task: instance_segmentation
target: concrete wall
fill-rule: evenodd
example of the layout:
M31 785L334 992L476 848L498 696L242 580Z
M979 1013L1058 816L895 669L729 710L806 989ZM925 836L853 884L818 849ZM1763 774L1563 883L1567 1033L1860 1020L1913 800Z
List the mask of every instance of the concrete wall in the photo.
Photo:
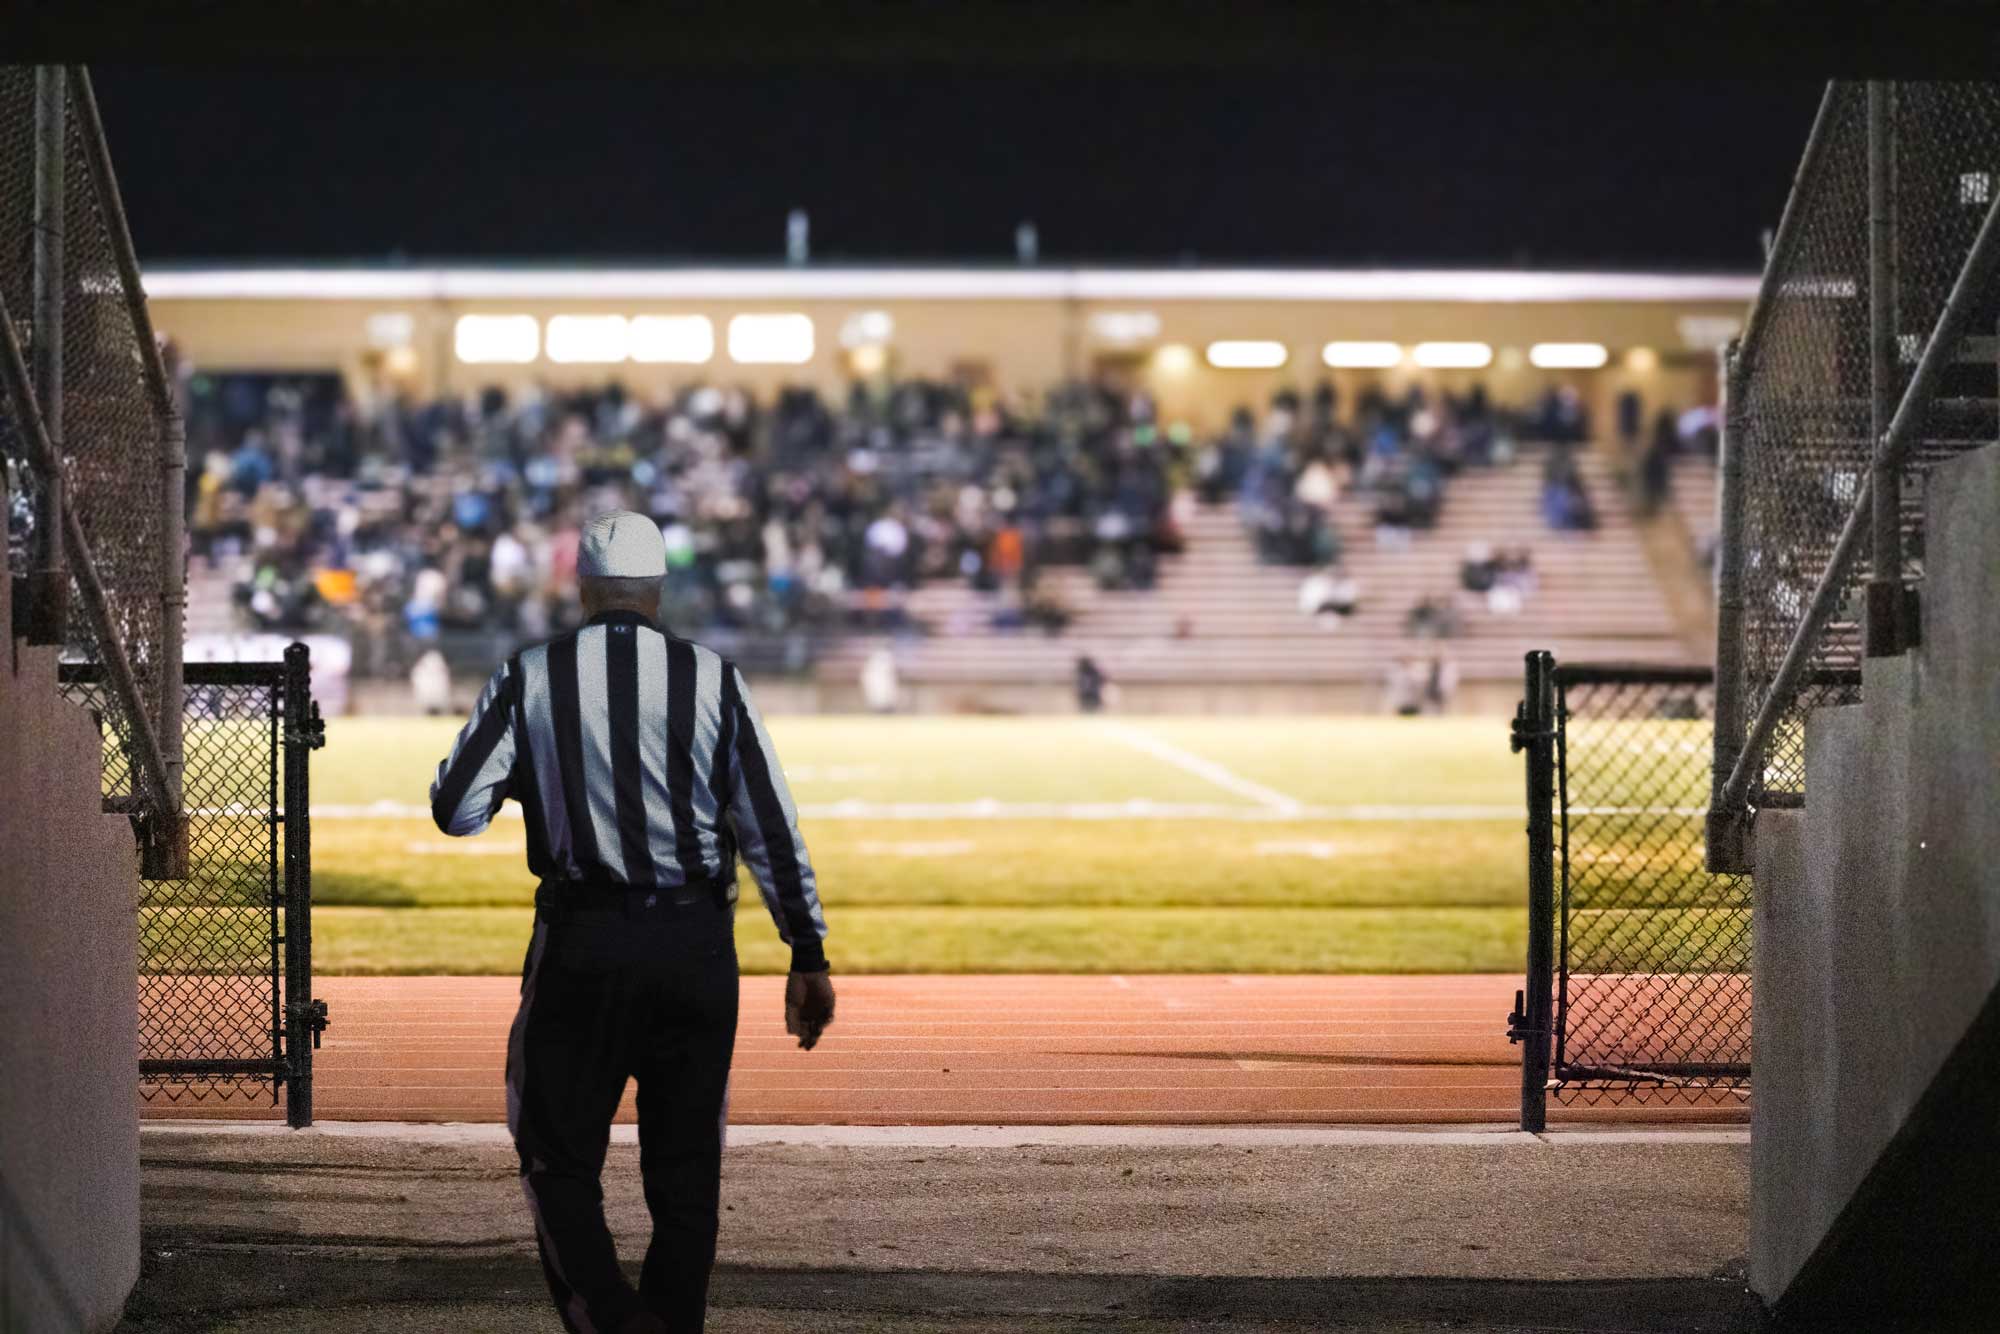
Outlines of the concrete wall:
M1887 1187L1877 1165L1893 1136L1912 1134L1912 1113L2000 981L2000 673L2000 522L2000 449L1988 448L1935 469L1926 492L1928 569L1923 591L1923 646L1902 657L1866 663L1862 705L1817 711L1807 729L1807 803L1803 812L1760 815L1757 827L1755 1009L1757 1087L1753 1136L1752 1285L1765 1300L1794 1299L1793 1282L1840 1222L1843 1246L1873 1225L1914 1231L1962 1211L1971 1173L1936 1178L1903 1169ZM1866 1211L1849 1206L1870 1171L1876 1172ZM1934 1097L1925 1115L1944 1119L1960 1113ZM1999 1154L1990 1125L1966 1128Z
M101 813L100 736L89 714L57 696L53 651L0 641L0 948L0 1330L53 1334L106 1330L116 1323L137 1276L140 1261L137 1066L137 856L128 821ZM8 575L0 545L0 626L8 625Z

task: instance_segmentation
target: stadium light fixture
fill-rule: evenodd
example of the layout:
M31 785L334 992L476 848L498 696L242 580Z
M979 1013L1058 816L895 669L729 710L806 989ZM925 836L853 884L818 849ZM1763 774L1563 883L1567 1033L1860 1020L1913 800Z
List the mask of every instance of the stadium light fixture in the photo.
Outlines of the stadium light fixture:
M1419 366L1431 369L1478 369L1486 367L1492 362L1493 352L1490 345L1480 342L1441 341L1420 343L1414 348L1413 357Z
M529 315L465 315L457 320L454 332L455 353L459 361L470 364L525 364L534 362L539 354L540 332L538 319Z
M708 363L714 355L715 340L712 322L704 315L640 315L630 321L628 342L630 357L635 362L651 364L665 363L698 365Z
M1398 343L1378 341L1334 341L1325 344L1322 350L1322 359L1325 365L1334 368L1390 368L1399 365L1403 358L1403 350Z
M1532 364L1540 369L1595 369L1603 367L1608 360L1608 351L1603 345L1595 343L1539 343L1531 347L1529 357Z
M1206 359L1211 366L1220 369L1273 369L1285 366L1289 352L1283 343L1269 340L1221 340L1209 343L1206 350Z
M1107 310L1092 313L1089 319L1089 328L1095 337L1107 343L1129 345L1157 338L1161 331L1161 321L1157 313L1149 310Z
M548 320L546 335L546 352L551 361L566 364L603 364L624 362L629 354L629 330L627 318L620 315L557 315Z
M841 345L850 349L870 345L887 343L893 335L894 321L890 312L882 310L863 310L850 315L841 327L840 337Z
M728 327L728 348L731 359L740 364L776 364L797 365L810 361L814 353L814 326L810 317L800 313L745 314L732 317Z
M415 322L411 313L399 311L386 311L370 314L365 321L366 336L370 345L379 348L393 348L412 343L415 333Z

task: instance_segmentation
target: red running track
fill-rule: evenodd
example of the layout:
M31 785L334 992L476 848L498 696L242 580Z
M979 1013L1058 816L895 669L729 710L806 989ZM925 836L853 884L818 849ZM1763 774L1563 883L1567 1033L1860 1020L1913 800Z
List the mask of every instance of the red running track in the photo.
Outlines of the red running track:
M838 976L839 1017L815 1052L803 1052L782 1032L782 977L745 977L731 1096L731 1121L743 1124L1159 1124L1512 1122L1519 1114L1519 1050L1504 1038L1518 976L852 976ZM314 1064L317 1120L504 1121L503 1056L518 994L518 977L325 977L314 987L332 1017ZM1550 1108L1556 1119L1645 1121L1740 1119L1748 1106L1730 1095L1704 1095L1695 1101ZM144 1102L148 1117L277 1118L283 1109L241 1097L228 1101ZM617 1119L634 1119L630 1087Z

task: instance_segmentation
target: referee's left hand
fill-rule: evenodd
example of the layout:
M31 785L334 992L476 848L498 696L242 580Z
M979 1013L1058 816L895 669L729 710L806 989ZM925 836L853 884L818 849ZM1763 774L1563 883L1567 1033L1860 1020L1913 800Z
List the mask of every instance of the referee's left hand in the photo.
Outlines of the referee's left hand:
M809 1050L815 1046L822 1032L834 1020L835 998L829 971L823 969L815 972L790 972L785 993L785 1027L788 1034L797 1037L801 1048Z

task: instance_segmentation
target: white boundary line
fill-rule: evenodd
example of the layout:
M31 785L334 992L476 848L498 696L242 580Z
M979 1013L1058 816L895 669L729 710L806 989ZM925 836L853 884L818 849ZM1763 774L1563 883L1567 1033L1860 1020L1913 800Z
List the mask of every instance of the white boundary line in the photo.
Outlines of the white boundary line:
M1666 1146L1749 1145L1749 1129L1708 1125L1622 1129L1564 1129L1537 1136L1504 1124L1391 1127L1218 1125L1214 1126L1081 1125L1005 1126L730 1125L728 1139L731 1150L759 1146L999 1149L1038 1146L1135 1148L1274 1147L1376 1148L1400 1147L1563 1148L1613 1144ZM510 1145L507 1127L497 1123L450 1123L322 1121L297 1132L278 1121L142 1120L142 1135L166 1138L183 1135L289 1136L389 1140L418 1144L472 1147ZM628 1123L611 1126L612 1143L637 1145L637 1127Z
M1126 745L1227 790L1249 798L1270 810L1295 818L1304 808L1296 799L1243 777L1217 763L1166 742L1136 726L1120 722L1107 722L1101 725L1103 732Z

